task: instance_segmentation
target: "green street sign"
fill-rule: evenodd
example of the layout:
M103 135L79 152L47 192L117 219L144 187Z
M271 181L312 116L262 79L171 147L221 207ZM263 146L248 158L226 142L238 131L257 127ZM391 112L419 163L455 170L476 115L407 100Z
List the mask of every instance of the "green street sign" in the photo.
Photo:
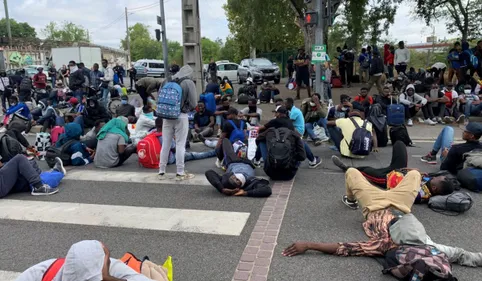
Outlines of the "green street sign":
M312 56L311 58L312 62L325 62L326 60L326 45L313 45L312 48Z

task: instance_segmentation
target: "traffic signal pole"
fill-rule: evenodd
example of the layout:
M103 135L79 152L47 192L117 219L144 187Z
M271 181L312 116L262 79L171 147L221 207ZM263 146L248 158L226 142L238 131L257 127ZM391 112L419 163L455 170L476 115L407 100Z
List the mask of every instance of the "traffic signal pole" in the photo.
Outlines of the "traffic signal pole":
M318 45L323 45L323 23L324 23L323 19L324 5L323 0L315 0L316 2L316 9L318 18L316 27L315 32L315 44ZM324 87L323 87L321 79L322 75L322 67L320 62L316 62L315 65L316 69L315 82L315 93L318 93L321 97L321 101L325 100L324 99Z

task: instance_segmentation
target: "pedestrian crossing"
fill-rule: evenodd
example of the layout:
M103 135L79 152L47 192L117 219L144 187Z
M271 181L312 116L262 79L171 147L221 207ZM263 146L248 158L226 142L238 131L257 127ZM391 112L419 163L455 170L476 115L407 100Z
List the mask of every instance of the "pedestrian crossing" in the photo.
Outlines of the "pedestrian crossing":
M252 215L249 207L244 210L229 211L229 207L218 208L209 203L201 209L177 208L164 208L153 204L157 199L152 197L152 202L145 202L149 207L140 206L136 203L133 207L129 200L108 202L109 194L93 203L90 198L77 199L68 197L68 192L80 184L83 190L91 188L96 190L95 196L99 196L98 187L107 185L111 187L116 187L120 194L132 188L126 183L141 184L148 188L159 189L159 196L170 196L170 193L163 193L163 187L175 188L182 191L178 194L174 194L170 200L181 201L196 187L210 187L207 192L215 192L202 173L196 174L193 179L177 182L173 176L162 181L158 179L156 171L141 169L134 167L127 171L78 168L70 169L60 185L61 192L55 195L42 197L33 197L28 194L19 194L4 198L0 200L0 228L3 220L16 221L24 225L30 223L40 223L53 224L82 232L83 227L89 226L113 229L117 229L131 233L145 230L158 232L159 238L174 234L179 237L183 234L213 235L211 239L217 240L219 236L236 238L240 236ZM14 280L20 273L9 270L13 268L3 268L0 263L0 281L7 281ZM13 236L7 244L14 246L16 241ZM35 263L22 264L19 260L23 270ZM94 184L82 185L88 181L94 182ZM10 227L16 227L16 224L9 224ZM260 199L260 206L265 202ZM227 200L221 196L219 200ZM214 198L218 193L213 193Z

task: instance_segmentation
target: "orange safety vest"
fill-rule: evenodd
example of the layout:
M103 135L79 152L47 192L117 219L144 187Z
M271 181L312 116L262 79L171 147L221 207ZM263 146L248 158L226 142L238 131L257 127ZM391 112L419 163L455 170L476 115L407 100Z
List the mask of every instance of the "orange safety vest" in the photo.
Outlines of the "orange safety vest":
M58 258L53 262L44 274L42 278L42 281L52 281L65 263L65 258Z

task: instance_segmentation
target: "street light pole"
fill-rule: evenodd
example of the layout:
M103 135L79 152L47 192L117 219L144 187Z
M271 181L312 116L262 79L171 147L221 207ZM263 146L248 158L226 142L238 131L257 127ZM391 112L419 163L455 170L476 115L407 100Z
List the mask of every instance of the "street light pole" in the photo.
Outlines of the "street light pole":
M128 23L128 11L127 7L125 7L125 11L126 27L126 43L128 51L128 67L130 67L131 63L131 56L130 39L130 35Z
M8 5L7 0L4 0L5 15L6 19L7 31L8 32L9 44L11 47L12 43L12 36L10 22L8 10Z
M168 45L166 33L166 24L165 17L164 4L164 0L160 0L160 7L161 27L162 29L161 34L162 38L164 69L165 75L165 79L170 80L169 62L168 61Z

